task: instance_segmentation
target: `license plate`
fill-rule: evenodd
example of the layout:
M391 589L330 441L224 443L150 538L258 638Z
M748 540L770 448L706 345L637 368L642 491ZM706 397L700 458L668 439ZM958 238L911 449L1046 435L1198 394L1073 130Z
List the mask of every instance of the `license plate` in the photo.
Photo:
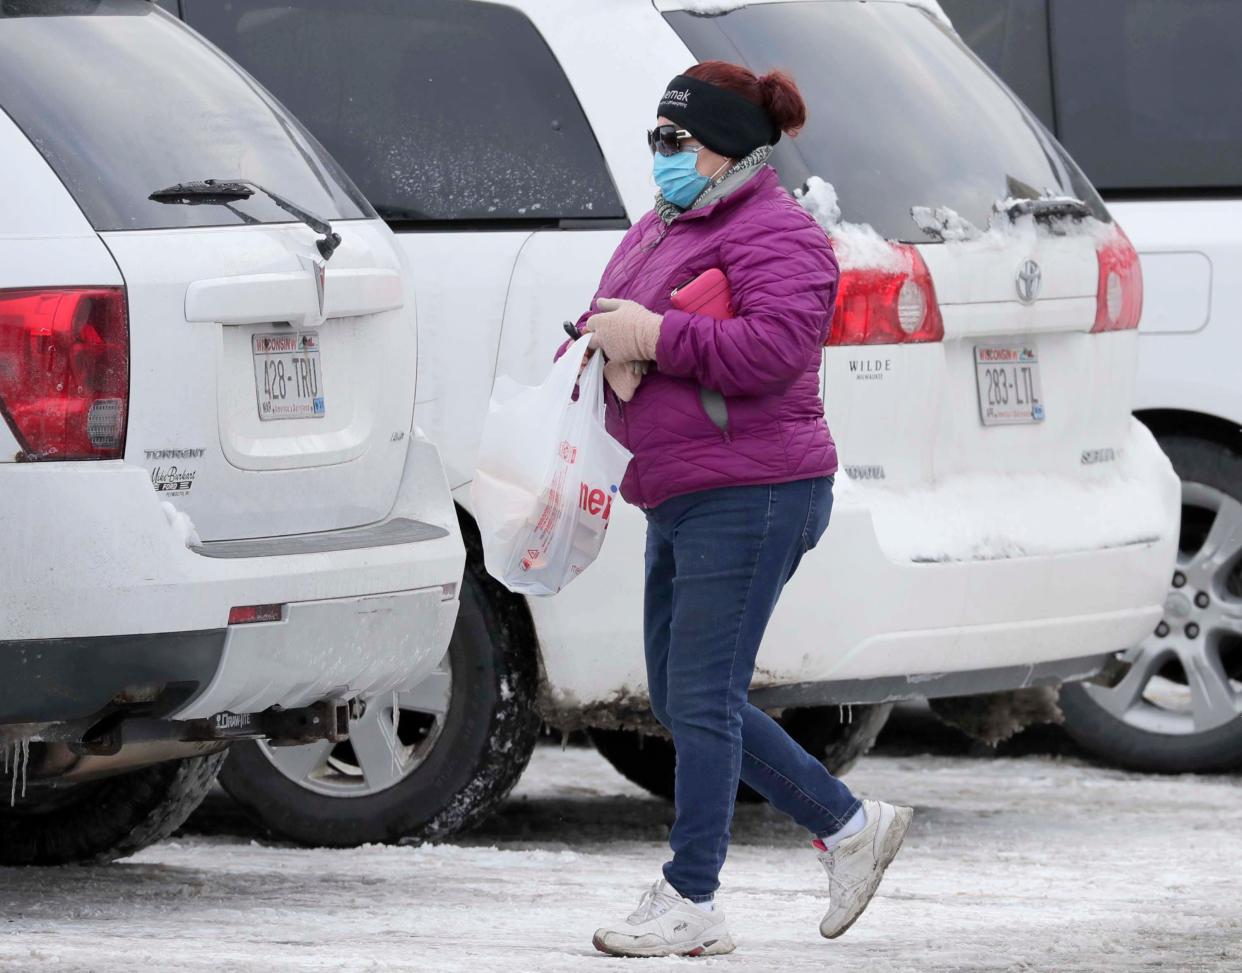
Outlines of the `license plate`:
M318 332L308 331L273 334L256 334L251 337L259 419L264 421L321 417L325 415L325 406Z
M975 350L976 375L980 417L985 426L1008 424L1038 423L1045 419L1037 351L1033 345L976 345Z

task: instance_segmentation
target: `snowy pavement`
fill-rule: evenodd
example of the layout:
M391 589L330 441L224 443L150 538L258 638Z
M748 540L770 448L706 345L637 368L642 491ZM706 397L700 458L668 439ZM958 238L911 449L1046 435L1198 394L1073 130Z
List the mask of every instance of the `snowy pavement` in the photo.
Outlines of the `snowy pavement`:
M1044 756L989 760L946 756L871 757L847 778L858 792L915 805L912 833L867 913L844 938L830 943L817 935L825 895L822 875L800 832L763 806L741 806L721 897L739 947L733 955L705 960L612 960L591 949L590 934L603 918L627 913L659 871L670 808L625 782L591 750L544 746L504 811L481 831L441 846L316 850L261 845L239 829L223 797L214 797L205 827L243 832L178 838L111 867L0 871L0 970L111 973L182 971L564 971L670 967L757 971L1024 971L1242 971L1242 777L1156 778L1110 771Z

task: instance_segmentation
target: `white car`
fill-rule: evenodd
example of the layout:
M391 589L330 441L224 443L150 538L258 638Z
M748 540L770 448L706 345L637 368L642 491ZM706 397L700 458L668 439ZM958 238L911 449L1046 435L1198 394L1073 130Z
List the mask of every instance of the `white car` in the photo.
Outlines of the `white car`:
M1242 391L1237 362L1242 349L1242 120L1232 93L1237 37L1242 35L1242 5L1228 0L1151 4L1136 0L1107 0L1086 4L1055 0L999 5L990 0L944 0L962 35L1069 147L1129 233L1141 257L1145 290L1134 407L1170 457L1183 485L1181 542L1163 614L1152 632L1125 656L1134 669L1118 687L1076 686L1061 694L1069 730L1079 741L1101 757L1138 769L1171 772L1242 768Z
M210 786L230 740L262 738L330 751L350 725L392 723L397 692L424 680L442 658L456 617L464 551L439 453L414 427L415 331L408 269L389 229L320 145L250 77L178 20L144 0L5 4L0 16L0 532L6 554L0 566L0 864L49 864L120 857L173 831Z
M339 8L302 0L183 1L183 16L270 87L336 155L394 231L414 270L421 339L418 417L442 448L469 545L464 613L450 652L451 676L440 673L393 742L422 763L341 786L347 753L303 763L258 746L236 747L221 780L272 829L311 842L340 840L368 815L370 837L394 833L388 815L422 814L421 834L437 834L475 821L520 775L540 718L561 731L588 727L609 760L656 792L670 788L670 751L651 738L641 636L643 512L614 505L611 535L594 567L554 599L511 597L483 573L468 492L495 375L536 383L546 374L565 321L581 314L626 227L652 206L651 156L644 140L662 84L697 60L718 57L792 72L809 103L810 121L799 138L778 143L772 162L830 232L845 267L834 335L824 353L824 397L843 463L829 538L792 580L762 647L751 695L838 769L869 746L893 699L998 690L1089 677L1158 623L1176 548L1178 481L1148 431L1131 417L1141 283L1137 258L1092 188L1063 150L956 37L935 4L894 0L730 4L723 14L693 12L713 5L647 0L522 0L508 5L440 0L403 5L361 0ZM840 704L873 704L852 721Z

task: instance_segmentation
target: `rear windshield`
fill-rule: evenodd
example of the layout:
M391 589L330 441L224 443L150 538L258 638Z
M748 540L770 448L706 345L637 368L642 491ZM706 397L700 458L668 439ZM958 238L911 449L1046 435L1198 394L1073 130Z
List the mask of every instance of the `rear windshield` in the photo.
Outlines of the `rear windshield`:
M625 217L625 213L591 129L567 77L529 17L508 5L448 0L182 0L184 18L274 91L345 165L382 216L393 223L452 221L550 221Z
M1072 195L1087 202L1102 220L1108 216L1094 189L1049 133L965 46L930 14L907 4L828 1L755 5L713 17L676 11L665 16L696 58L741 62L759 74L780 67L794 76L808 105L809 122L797 139L782 138L771 160L788 188L796 188L814 174L835 185L845 221L871 224L885 237L911 243L931 240L911 219L912 206L948 206L980 228L987 228L994 202L1008 197L1033 198L1045 191Z
M249 77L185 26L146 0L1 0L0 5L0 104L55 170L94 227L102 231L236 224L246 222L290 222L292 218L261 194L228 206L160 204L146 198L154 191L174 184L211 178L251 180L326 219L372 218L373 211L351 182L311 136Z

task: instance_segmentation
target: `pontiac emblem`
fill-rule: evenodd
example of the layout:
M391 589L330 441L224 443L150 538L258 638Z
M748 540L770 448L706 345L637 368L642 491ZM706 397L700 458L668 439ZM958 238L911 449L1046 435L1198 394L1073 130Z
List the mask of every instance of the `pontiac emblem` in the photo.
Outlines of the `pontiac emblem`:
M324 320L325 300L326 262L300 253L298 259L303 269L309 272L314 284L318 310L318 321Z
M1040 267L1034 260L1028 259L1019 268L1016 280L1016 289L1020 301L1025 304L1031 304L1036 300L1041 286L1042 276Z
M312 272L315 282L318 304L318 309L321 319L324 313L325 297L326 267L325 261L319 260L313 260ZM1038 275L1038 268L1036 272Z

